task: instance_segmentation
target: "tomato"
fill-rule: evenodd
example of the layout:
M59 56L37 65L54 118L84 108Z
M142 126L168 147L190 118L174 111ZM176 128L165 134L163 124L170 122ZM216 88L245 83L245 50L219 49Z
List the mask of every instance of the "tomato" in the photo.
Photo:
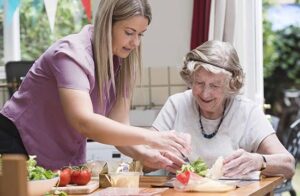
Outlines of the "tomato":
M91 179L91 172L85 167L81 167L81 168L74 170L73 171L71 177L72 184L73 183L79 185L86 185Z
M71 177L71 184L76 184L76 182L77 182L80 175L80 169L76 169L74 170L73 171Z
M62 168L64 169L60 170L60 175L59 186L65 186L70 183L71 179L72 169L68 167L66 168Z
M78 170L78 167L77 166L73 166L72 168L71 166L72 170L71 176L70 179L71 177L69 184L77 184L74 182L74 178L72 177L74 172Z
M185 172L178 174L177 173L176 179L180 182L185 185L187 184L190 178L191 172L189 171L185 171Z

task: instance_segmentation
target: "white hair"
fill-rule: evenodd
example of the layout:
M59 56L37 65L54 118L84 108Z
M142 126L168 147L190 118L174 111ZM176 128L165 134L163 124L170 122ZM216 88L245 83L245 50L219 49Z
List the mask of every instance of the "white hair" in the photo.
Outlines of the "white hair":
M218 67L205 63L199 63L199 61L188 61L187 65L187 69L192 73L196 71L201 67L202 67L208 71L213 73L216 74L221 74L221 73L229 76L230 78L232 75L232 73L222 68Z

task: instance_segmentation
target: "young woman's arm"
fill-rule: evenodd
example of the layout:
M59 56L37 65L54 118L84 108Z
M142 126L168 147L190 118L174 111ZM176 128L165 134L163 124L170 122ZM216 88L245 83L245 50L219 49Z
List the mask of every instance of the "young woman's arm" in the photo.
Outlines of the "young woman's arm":
M165 169L171 172L176 172L184 162L183 160L174 153L167 151L157 150L148 147L144 145L135 145L131 146L116 146L122 153L135 159L143 162L144 171L153 171L159 169ZM129 124L129 116L130 100L126 99L127 100L121 100L116 103L108 117L112 119L124 124Z
M146 144L158 149L163 149L171 151L182 151L189 150L190 146L182 137L178 136L173 132L159 133L150 131L146 129L126 125L93 112L92 102L88 93L80 90L69 89L63 88L59 88L59 91L61 102L66 118L72 127L85 136L99 142L119 146ZM121 118L128 122L128 113L126 118L124 117L120 110L116 109L120 103L118 103L113 110L119 111L119 115L112 110L111 116L116 119ZM128 109L124 109L124 111L128 111Z

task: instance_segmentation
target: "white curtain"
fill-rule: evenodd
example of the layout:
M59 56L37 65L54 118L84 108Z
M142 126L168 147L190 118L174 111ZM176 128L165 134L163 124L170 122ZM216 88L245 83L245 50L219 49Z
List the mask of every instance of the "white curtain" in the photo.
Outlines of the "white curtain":
M235 22L236 10L235 6L236 4L236 0L212 0L211 5L210 23L209 32L209 39L213 39L217 40L226 41L232 43L233 43L234 36L234 32L236 21Z
M246 78L244 90L244 94L251 99L260 104L264 103L263 94L263 73L262 26L262 0L212 0L211 9L209 35L209 40L217 40L226 41L232 43L236 49L239 55L241 64L246 74Z

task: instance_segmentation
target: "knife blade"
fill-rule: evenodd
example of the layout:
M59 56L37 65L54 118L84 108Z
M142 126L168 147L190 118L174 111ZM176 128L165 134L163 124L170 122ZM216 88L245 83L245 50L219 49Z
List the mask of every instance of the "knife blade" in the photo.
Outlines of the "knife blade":
M191 164L191 163L187 156L185 155L181 152L180 152L183 159L185 163L190 164Z
M260 179L252 179L248 178L250 179L236 178L222 178L217 180L228 181L260 181Z

